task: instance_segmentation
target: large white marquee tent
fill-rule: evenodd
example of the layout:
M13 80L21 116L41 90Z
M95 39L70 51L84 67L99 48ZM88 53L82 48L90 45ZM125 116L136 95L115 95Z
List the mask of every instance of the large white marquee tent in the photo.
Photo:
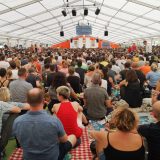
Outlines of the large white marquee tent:
M100 38L119 43L126 42L130 40L156 37L160 36L160 0L0 0L0 39L6 38L10 39L14 39L32 41L48 44L54 44L71 38L76 36L75 26L80 22L89 23L92 27L92 36ZM77 16L72 16L70 7L66 7L67 3L70 6L80 6L76 8L77 12ZM88 7L88 15L86 16L83 15L83 5L87 6L91 6L95 3L95 7ZM64 37L60 37L59 33L63 25ZM99 15L95 15L95 11L98 6L101 10ZM62 16L61 10L66 9L67 15L66 17ZM107 27L108 33L109 31L109 36L104 36L105 27Z

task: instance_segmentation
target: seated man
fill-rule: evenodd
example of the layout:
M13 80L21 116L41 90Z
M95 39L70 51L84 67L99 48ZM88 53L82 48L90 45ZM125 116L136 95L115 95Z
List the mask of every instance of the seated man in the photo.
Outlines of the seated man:
M30 105L30 111L26 113L26 114L19 117L14 121L13 128L13 133L17 138L21 145L23 149L23 155L25 160L58 160L63 160L64 157L66 153L72 149L72 148L76 143L76 137L72 135L71 135L67 137L67 136L61 123L56 117L49 115L44 109L43 111L43 106L44 96L43 91L37 88L34 88L29 91L27 95L27 101Z
M159 153L160 145L160 101L158 101L154 103L153 107L153 111L154 115L157 120L157 123L152 123L148 125L144 125L140 126L138 130L140 134L146 138L148 143L148 149L149 151L148 160L160 160L160 151Z
M107 109L109 108L112 109L111 101L109 99L107 92L104 88L100 87L101 85L101 76L99 72L95 72L92 77L92 86L88 88L84 91L84 103L87 110L87 115L89 119L94 120L99 120L104 119L107 113Z

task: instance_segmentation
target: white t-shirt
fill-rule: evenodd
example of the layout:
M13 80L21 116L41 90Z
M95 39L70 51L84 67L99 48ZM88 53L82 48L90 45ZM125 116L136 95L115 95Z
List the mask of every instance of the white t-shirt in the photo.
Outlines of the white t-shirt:
M18 71L19 70L15 69L13 70L12 71L12 78L14 79L18 79Z
M121 70L120 67L116 65L112 65L112 70L115 71L118 75Z
M10 65L8 62L4 61L0 61L0 68L4 68L7 69Z
M107 91L107 86L108 84L106 80L102 79L101 82L102 80L101 87L106 89Z

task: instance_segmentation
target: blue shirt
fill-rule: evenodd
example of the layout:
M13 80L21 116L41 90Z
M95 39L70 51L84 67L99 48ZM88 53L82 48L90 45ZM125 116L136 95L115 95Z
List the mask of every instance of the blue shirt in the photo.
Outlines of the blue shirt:
M26 114L19 117L14 121L13 128L13 133L17 138L21 145L23 149L23 155L25 160L57 160L59 155L59 137L65 136L65 132L63 127L61 123L56 117L50 115L45 111L44 110L40 111L32 112L34 111L28 111Z
M155 87L157 82L160 78L160 72L158 71L154 72L153 71L149 72L146 76L146 79L149 80L149 84L151 87Z

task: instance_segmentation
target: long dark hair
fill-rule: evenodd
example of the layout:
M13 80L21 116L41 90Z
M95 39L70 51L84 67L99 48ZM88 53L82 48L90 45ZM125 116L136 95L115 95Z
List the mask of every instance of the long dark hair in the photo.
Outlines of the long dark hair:
M52 87L56 89L61 86L67 86L67 80L65 74L61 72L56 72L53 79L52 83Z
M126 81L130 83L137 82L138 80L138 78L136 72L133 70L128 70L126 73Z

